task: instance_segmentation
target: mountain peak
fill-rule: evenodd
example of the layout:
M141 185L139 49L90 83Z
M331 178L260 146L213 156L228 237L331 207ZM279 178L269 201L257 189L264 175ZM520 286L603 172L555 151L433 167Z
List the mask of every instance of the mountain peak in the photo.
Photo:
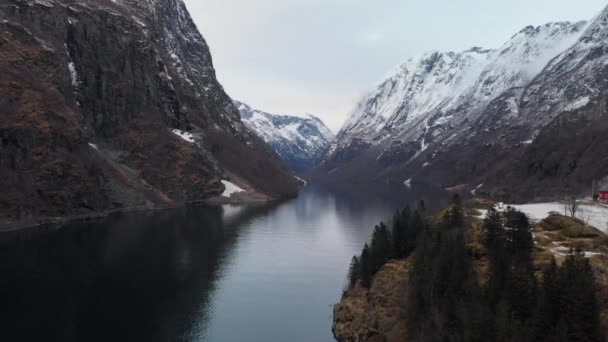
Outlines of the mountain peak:
M572 22L568 21L552 22L543 25L535 26L529 25L524 28L512 36L509 41L513 41L520 42L524 40L537 39L545 40L551 37L557 37L559 40L562 36L580 32L582 35L582 31L589 22L582 20L584 21Z
M404 158L409 159L424 151L431 142L449 138L442 135L462 123L476 119L487 104L509 89L526 86L549 62L579 39L586 24L583 20L575 23L567 22L548 23L540 26L526 26L496 50L475 47L459 52L429 51L408 59L400 68L360 101L350 115L340 132L332 152L326 159L331 160L333 155L342 155L343 150L365 145L394 145L410 144ZM382 159L387 155L386 151L375 157Z
M581 42L589 44L594 42L599 43L607 42L606 41L608 38L608 5L602 11L591 20L587 28L583 34L581 38Z
M253 108L248 105L238 101L234 101L235 106L239 109L243 123L252 131L273 147L278 154L295 172L304 172L315 166L329 145L334 140L334 135L319 118L311 114L307 114L303 116L270 114Z

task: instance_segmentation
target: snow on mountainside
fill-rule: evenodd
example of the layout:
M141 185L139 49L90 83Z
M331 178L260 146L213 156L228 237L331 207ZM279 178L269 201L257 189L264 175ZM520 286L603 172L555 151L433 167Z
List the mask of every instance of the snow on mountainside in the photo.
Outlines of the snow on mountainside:
M537 75L549 61L575 42L581 34L586 23L582 22L575 23L559 22L536 27L529 26L514 35L511 39L498 49L490 50L475 48L458 53L452 52L431 52L410 59L401 66L398 71L360 101L339 133L336 149L345 148L352 138L361 139L368 143L376 144L389 139L419 140L422 149L429 139L423 140L422 136L431 133L430 129L439 126L454 125L477 114L490 101L509 88L523 86Z
M608 7L597 16L596 16L577 42L548 64L545 71L530 84L522 96L520 104L520 112L538 126L547 122L561 112L566 111L572 111L583 107L588 104L590 100L602 94L608 86L608 80L605 76L608 71Z
M384 136L381 131L396 124L406 124L427 113L437 108L450 105L451 101L472 85L475 80L475 75L479 74L489 58L490 51L476 48L461 53L447 52L430 52L410 59L400 67L397 73L382 83L376 90L365 97L351 114L340 134L361 134L371 140L375 138Z
M529 26L518 32L499 48L490 50L474 48L461 52L431 52L409 59L390 77L362 99L352 112L322 162L322 169L333 177L357 179L379 177L414 161L428 150L432 150L431 156L439 149L456 141L457 136L475 134L475 122L481 120L487 108L498 105L495 100L509 93L500 104L502 117L496 117L494 123L510 119L519 112L519 100L516 95L542 72L547 64L579 40L591 27L586 21L576 23L566 22L551 23L537 27ZM425 157L424 167L430 165L434 157Z
M272 146L283 160L296 172L302 172L314 167L325 152L327 147L334 140L334 135L319 118L311 115L304 117L271 114L252 109L250 106L234 100L235 105L240 111L243 123L265 141Z

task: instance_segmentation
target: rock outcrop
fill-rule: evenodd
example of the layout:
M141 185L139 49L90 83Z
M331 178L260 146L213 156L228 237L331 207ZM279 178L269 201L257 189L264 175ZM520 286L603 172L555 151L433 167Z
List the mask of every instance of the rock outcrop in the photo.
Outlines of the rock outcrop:
M408 274L412 259L392 260L384 265L374 277L370 290L359 286L345 291L341 302L334 306L334 322L332 331L336 340L346 342L373 341L404 341L407 335L404 309L406 305L407 296Z

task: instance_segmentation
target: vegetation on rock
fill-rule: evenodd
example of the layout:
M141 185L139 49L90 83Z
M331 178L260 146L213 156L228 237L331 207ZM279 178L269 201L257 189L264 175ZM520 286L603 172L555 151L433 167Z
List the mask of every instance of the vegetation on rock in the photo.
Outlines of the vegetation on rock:
M370 248L367 244L359 258L354 256L349 277L349 288L342 301L350 305L336 305L334 333L339 332L338 340L369 340L446 341L601 341L602 337L600 319L602 308L598 299L598 280L594 272L597 267L583 250L571 248L558 259L551 257L541 264L538 259L544 251L533 234L533 227L525 214L512 208L500 212L491 206L483 221L468 215L456 196L453 204L436 215L425 218L418 209L413 214L407 208L395 216L390 230L382 223L374 231ZM384 273L390 271L378 263L391 258L407 261L408 271L400 276L407 277L398 294L392 293L389 309L387 300L372 303L368 293L379 291L382 281L397 283ZM581 221L558 215L551 215L534 229L546 229L550 233L561 232L590 239L593 235ZM357 324L352 320L355 302L375 312L381 308L399 313L399 317L373 316L363 315L376 323L365 321L363 316L357 316ZM345 339L346 331L359 332Z

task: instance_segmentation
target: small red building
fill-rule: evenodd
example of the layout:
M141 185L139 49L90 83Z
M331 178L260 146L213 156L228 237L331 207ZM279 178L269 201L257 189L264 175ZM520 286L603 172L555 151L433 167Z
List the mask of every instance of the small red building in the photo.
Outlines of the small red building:
M599 199L602 201L608 201L608 191L600 191L599 194Z

